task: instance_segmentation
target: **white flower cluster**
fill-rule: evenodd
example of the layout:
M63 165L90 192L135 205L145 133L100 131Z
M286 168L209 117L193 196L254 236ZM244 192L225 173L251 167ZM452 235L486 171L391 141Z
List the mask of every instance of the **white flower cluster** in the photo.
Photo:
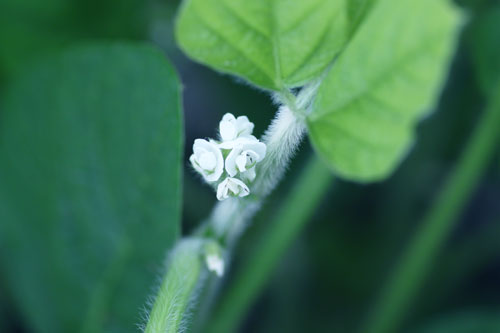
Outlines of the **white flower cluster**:
M201 174L208 183L216 185L217 191L217 200L223 200L231 196L237 196L242 197L247 196L250 192L247 184L252 182L256 178L255 165L263 160L266 154L266 145L252 135L254 124L248 120L247 116L241 116L235 119L234 115L227 113L223 117L219 125L219 141L213 140L196 139L193 146L193 153L190 158L190 162L196 171Z

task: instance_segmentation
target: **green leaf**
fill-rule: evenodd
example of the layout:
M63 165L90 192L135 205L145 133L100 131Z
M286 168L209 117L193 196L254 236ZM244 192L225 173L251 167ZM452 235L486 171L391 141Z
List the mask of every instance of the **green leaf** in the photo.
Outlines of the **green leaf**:
M109 38L139 38L145 36L147 31L146 12L146 5L144 0L71 0L0 0L0 59L0 79L4 76L10 77L22 69L25 63L35 57L53 50L59 49L69 42L82 39Z
M313 145L317 151L339 175L349 179L363 182L380 180L390 175L414 141L414 128L417 121L432 107L447 72L455 41L460 18L456 10L442 0L379 0L358 32L321 85L311 113L308 117L308 126Z
M348 0L348 16L350 24L350 34L354 34L357 29L373 6L378 0Z
M500 18L500 5L496 5L478 15L472 24L468 33L468 43L471 49L474 62L476 69L478 80L483 91L488 94L495 88L500 80L500 30L499 26Z
M182 135L178 80L172 68L159 51L147 45L132 44L99 44L75 47L30 69L10 86L4 100L0 131L0 259L12 292L32 330L39 332L131 332L141 320L140 314L151 292L166 252L173 244L179 234Z
M186 0L180 12L177 23L177 40L181 47L190 57L219 71L240 76L261 87L274 90L281 90L285 87L293 87L300 86L319 75L327 68L344 44L347 34L347 12L344 0L251 0Z

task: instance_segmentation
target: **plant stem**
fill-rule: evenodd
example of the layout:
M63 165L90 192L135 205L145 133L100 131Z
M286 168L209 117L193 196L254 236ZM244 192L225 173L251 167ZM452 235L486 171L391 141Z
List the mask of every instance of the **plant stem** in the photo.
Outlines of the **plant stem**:
M246 226L260 208L263 200L272 192L284 175L289 164L305 134L304 120L298 118L294 112L287 106L281 106L262 139L267 148L266 158L257 167L257 178L251 186L251 195L244 198L230 198L216 204L206 225L202 228L203 232L214 235L231 250L232 246Z
M168 271L161 286L151 312L149 318L145 331L147 333L176 333L183 330L186 325L185 320L185 316L190 304L192 296L202 275L203 264L202 259L202 250L203 240L194 238L187 238L180 241L170 255L168 267Z
M201 275L205 270L202 265L199 244L194 239L217 242L225 247L225 258L227 263L235 243L248 223L260 208L263 200L276 186L283 176L290 161L297 149L305 134L305 128L304 119L296 113L302 110L296 104L293 112L290 107L283 105L279 110L276 117L271 123L262 140L267 145L267 156L257 168L257 178L251 188L252 194L244 198L230 198L215 205L211 215L195 234L197 238L189 238L181 241L171 255L171 264L159 293L157 297L146 328L146 332L176 332L181 330L187 306L192 299L195 287L201 284Z
M432 267L433 261L441 246L456 224L466 202L473 191L494 152L500 137L500 93L493 97L493 101L480 120L458 164L431 210L423 221L420 228L401 259L399 265L390 278L365 327L361 332L374 333L383 333L394 332L403 320L416 295L424 280Z
M281 106L278 111L277 115L262 138L262 141L266 143L267 149L266 157L257 168L258 177L252 186L252 190L260 200L264 199L277 185L284 175L292 157L294 156L306 132L306 128L304 123L304 119L299 119L296 112L292 111L288 106Z
M315 210L331 183L332 178L331 173L316 157L312 157L308 164L295 185L294 190L285 199L273 222L269 224L263 237L258 243L250 257L244 260L245 264L236 274L217 310L208 332L235 332L239 323L254 300L265 285L276 264L285 251L298 235Z

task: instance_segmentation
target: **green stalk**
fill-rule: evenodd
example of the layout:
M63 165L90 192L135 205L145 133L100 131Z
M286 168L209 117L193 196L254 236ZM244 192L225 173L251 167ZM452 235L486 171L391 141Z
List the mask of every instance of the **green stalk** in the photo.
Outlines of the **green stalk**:
M294 186L294 190L286 197L275 218L268 226L265 233L250 257L244 260L245 264L236 274L223 297L207 332L236 332L239 323L270 277L276 264L290 245L300 232L315 210L331 183L332 179L331 173L316 157L312 157L302 174Z
M282 177L289 162L305 134L305 126L304 121L288 108L282 106L261 140L267 145L267 156L257 168L259 176L251 187L253 194L245 198L231 198L216 204L209 219L200 227L196 234L207 241L220 242L226 247L225 252L229 254L245 226L259 209L262 201L274 188ZM171 257L171 266L168 271L152 311L146 332L177 332L185 327L185 312L193 296L196 287L203 284L200 278L202 266L199 247L200 237L195 243L196 237L181 242Z
M202 254L204 241L200 239L192 238L181 239L170 255L167 273L163 281L149 317L147 325L145 329L145 333L176 333L183 330L186 325L185 321L186 313L203 270Z
M428 214L389 280L366 325L361 332L374 333L387 333L396 331L403 320L419 289L432 268L433 260L457 222L465 204L475 188L497 147L500 136L500 94L496 94L493 99L491 104L480 120L456 168Z

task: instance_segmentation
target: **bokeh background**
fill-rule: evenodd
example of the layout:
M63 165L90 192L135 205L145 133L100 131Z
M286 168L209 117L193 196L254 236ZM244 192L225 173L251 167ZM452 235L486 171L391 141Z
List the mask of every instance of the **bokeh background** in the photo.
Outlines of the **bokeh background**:
M388 181L366 186L334 179L326 196L304 229L278 264L269 283L248 314L241 328L241 332L355 332L367 314L389 274L456 164L475 125L488 102L487 88L500 70L500 1L463 0L457 2L469 16L451 67L451 72L435 112L421 123L415 147L396 173ZM159 46L176 66L184 87L184 110L186 137L185 157L189 156L194 138L213 136L219 120L224 113L245 114L256 124L256 134L261 135L276 110L268 95L230 77L218 74L187 59L176 46L173 34L173 22L179 1L171 0L0 0L0 99L3 90L27 64L47 54L85 40L146 40ZM401 332L500 332L500 148L459 218L451 235L435 259L431 274L419 292ZM261 236L285 194L293 189L293 181L312 152L307 140L291 166L286 180L272 196L242 239L235 256L234 267L245 265L245 256L259 247ZM183 233L190 233L208 213L216 200L214 194L196 178L186 164L184 183ZM0 262L0 332L29 332L4 280Z

